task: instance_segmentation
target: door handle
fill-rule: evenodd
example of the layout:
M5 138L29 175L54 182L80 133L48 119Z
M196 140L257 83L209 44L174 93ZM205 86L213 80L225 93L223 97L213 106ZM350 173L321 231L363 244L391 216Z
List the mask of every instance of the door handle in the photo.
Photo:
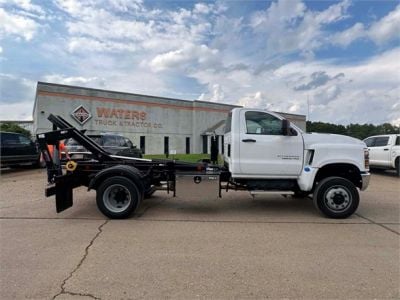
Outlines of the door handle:
M382 150L387 151L390 149L386 148Z
M257 141L253 139L252 139L243 139L242 142L252 142L253 143Z

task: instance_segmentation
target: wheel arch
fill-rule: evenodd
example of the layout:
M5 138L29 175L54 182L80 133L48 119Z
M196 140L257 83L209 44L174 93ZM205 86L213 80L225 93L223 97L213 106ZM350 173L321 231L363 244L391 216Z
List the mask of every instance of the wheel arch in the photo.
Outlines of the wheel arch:
M362 180L361 173L358 167L352 164L348 163L331 163L333 164L328 164L321 167L318 171L315 177L314 181L314 185L313 190L319 182L325 178L334 176L339 177L345 178L351 182L357 187L361 189L362 185Z
M144 193L144 185L140 171L134 167L126 165L117 165L102 170L95 175L89 182L88 190L94 189L96 190L105 179L110 178L114 176L121 176L130 179L134 183L135 183L141 194L142 198Z
M396 167L396 164L399 163L400 163L400 155L399 155L395 157L393 161L394 165L393 163L394 167Z

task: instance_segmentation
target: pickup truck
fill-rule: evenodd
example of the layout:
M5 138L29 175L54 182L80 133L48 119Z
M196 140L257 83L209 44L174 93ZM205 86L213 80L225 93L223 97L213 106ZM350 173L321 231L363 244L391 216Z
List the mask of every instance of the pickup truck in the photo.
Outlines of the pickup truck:
M224 144L226 150L224 156L224 165L213 165L205 162L192 163L170 160L151 160L113 155L107 152L82 132L75 128L60 116L49 115L49 119L53 124L53 131L38 134L37 138L49 171L54 173L54 186L47 187L45 196L55 195L57 213L73 206L73 189L82 185L97 191L96 201L99 210L109 218L127 218L137 209L143 200L157 190L165 190L181 197L200 200L221 197L223 191L236 190L247 190L253 195L268 193L305 197L312 194L315 207L324 215L331 218L345 218L351 216L356 210L359 204L359 190L365 190L369 183L369 152L364 142L350 137L330 134L305 133L300 129L278 114L255 109L235 108L229 114L226 122ZM47 148L49 144L58 146L58 141L66 138L72 138L91 152L93 156L91 160L71 161L66 164L67 173L63 175L57 174L57 162L52 159Z
M400 134L390 134L386 135L378 135L369 137L364 140L369 150L370 162L371 169L372 168L392 169L396 170L396 174L400 177Z

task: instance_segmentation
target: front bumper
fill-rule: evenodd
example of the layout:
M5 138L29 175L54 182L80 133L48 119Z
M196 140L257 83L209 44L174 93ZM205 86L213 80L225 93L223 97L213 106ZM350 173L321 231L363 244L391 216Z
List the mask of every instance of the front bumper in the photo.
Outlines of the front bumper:
M370 173L368 172L364 173L361 173L361 179L362 183L361 187L361 191L364 191L368 187L370 179Z

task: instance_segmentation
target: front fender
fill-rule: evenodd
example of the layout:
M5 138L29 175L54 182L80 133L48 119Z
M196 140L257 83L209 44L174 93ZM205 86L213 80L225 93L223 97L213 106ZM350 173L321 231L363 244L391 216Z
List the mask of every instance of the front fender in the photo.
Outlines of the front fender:
M315 150L313 160L310 167L317 168L321 168L324 166L332 164L350 164L355 166L361 171L368 171L365 169L364 152L364 148L358 144L317 144L313 149Z

